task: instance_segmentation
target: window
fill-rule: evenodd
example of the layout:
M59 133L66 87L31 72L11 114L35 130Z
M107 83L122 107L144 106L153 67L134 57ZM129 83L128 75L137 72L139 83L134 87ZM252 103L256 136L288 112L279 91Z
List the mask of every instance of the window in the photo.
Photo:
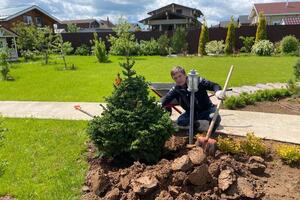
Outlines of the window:
M24 23L28 24L32 24L33 23L32 18L33 17L29 16L24 15L23 17Z
M272 24L275 25L280 25L281 24L281 20L274 20Z
M36 24L39 28L40 27L42 26L42 18L41 17L37 17L35 18Z
M7 45L6 39L4 38L0 38L0 48L6 47Z
M176 13L182 14L182 9L176 9Z

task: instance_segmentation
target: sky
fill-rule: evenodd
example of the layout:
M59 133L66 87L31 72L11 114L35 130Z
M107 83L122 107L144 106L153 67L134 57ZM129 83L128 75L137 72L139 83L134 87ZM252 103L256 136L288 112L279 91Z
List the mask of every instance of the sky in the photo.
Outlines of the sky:
M219 21L223 21L230 20L231 15L236 18L240 15L247 15L250 13L253 3L276 2L286 2L286 0L175 0L171 1L165 0L0 0L0 13L2 8L14 6L37 5L44 9L57 18L61 20L72 19L85 19L89 18L100 19L105 19L109 18L112 22L116 23L121 16L132 23L136 23L140 20L148 17L147 13L153 10L172 3L176 3L190 7L196 8L202 11L209 26L212 25L218 24ZM298 1L296 0L289 0L289 2L294 1Z

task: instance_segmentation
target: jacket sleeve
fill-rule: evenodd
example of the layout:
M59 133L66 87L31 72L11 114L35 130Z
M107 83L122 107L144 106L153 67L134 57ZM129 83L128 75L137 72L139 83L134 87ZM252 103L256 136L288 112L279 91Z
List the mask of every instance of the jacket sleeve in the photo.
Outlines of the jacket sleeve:
M220 85L216 83L210 81L203 78L200 78L199 85L199 87L202 87L206 89L207 90L216 92L217 91L222 89Z
M168 92L161 100L162 107L164 107L171 103L173 99L175 99L177 96L178 95L175 89L175 87L172 87Z

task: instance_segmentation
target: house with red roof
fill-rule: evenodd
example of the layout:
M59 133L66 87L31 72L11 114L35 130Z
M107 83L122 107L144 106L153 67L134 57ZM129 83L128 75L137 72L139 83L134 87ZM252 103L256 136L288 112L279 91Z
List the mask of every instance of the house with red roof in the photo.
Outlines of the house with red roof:
M269 25L274 25L278 24L283 25L293 25L300 24L300 1L295 2L291 2L287 1L285 2L263 3L258 3L254 4L250 14L249 17L251 24L256 24L258 23L258 19L259 13L263 13L266 17L267 23Z

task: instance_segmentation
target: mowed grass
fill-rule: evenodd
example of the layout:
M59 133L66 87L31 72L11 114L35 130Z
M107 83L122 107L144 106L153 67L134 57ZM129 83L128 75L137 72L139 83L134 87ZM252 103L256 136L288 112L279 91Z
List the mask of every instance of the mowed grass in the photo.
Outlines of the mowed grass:
M4 119L3 127L8 128L8 132L5 133L4 145L0 147L0 159L8 161L4 173L0 178L0 196L9 194L21 200L38 199L44 200L71 199L80 199L81 188L87 171L88 165L86 161L86 149L85 141L87 141L87 136L84 130L87 122L77 121L48 120L26 119Z
M57 70L57 68L62 68L63 64L61 60L57 59L53 59L49 65L44 65L39 61L27 63L14 63L10 74L17 80L9 82L0 82L0 100L23 100L46 101L85 101L89 102L104 101L104 97L109 95L113 89L113 82L117 73L122 71L119 64L123 59L122 57L110 56L111 63L98 63L94 56L68 56L66 61L70 64L75 64L79 69L75 71L69 71ZM147 56L143 57L136 57L136 63L134 69L140 74L146 77L146 80L150 82L171 82L170 69L176 65L181 65L188 71L194 67L203 77L223 85L229 68L232 63L235 67L230 84L231 86L252 85L257 83L276 82L284 82L292 77L292 67L298 57L263 57L251 56L229 57L180 57L172 58L156 56Z

